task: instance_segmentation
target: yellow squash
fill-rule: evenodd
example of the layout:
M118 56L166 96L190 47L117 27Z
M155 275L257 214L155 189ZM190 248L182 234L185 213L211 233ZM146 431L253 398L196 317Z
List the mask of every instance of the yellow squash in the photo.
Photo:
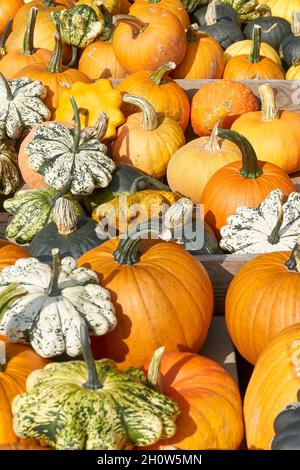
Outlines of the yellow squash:
M245 40L239 41L233 44L226 49L224 54L225 62L226 63L233 57L241 55L249 55L251 51L252 45L252 40ZM273 47L266 43L262 42L260 48L260 55L268 58L272 60L276 63L281 66L281 59L276 51Z

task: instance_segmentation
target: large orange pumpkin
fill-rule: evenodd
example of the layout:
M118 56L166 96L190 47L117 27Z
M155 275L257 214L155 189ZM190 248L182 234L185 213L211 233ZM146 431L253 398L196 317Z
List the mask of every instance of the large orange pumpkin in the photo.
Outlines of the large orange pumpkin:
M23 0L2 0L0 3L0 34L2 34L9 19L13 19L16 14L21 7L25 5Z
M0 335L0 341L4 342L6 351L6 361L5 365L0 363L0 444L14 444L21 441L15 434L13 430L12 416L10 404L15 396L25 392L25 386L28 375L35 370L43 368L48 362L35 353L32 349L27 346L19 344L14 344L7 342L6 338ZM29 442L33 442L31 439ZM22 439L22 441L27 441Z
M17 259L22 258L26 258L31 256L30 254L25 247L22 247L6 240L0 240L0 270L15 263Z
M91 337L94 358L109 357L118 363L122 369L131 366L141 366L152 357L153 351L164 344L167 352L176 351L198 352L205 339L212 316L213 304L212 286L205 268L182 247L172 242L158 242L154 240L140 240L148 231L148 221L145 228L141 227L140 236L134 239L130 234L120 241L116 239L110 240L80 257L77 265L89 267L98 273L101 284L111 292L118 320L117 328L100 340L95 337Z
M212 129L218 120L221 128L229 129L234 121L241 115L248 112L259 110L257 98L250 89L245 84L229 80L220 80L205 85L197 91L193 98L191 108L191 121L194 132L199 136L210 135Z
M154 6L160 7L170 12L178 18L185 30L190 26L189 16L181 0L136 0L130 8L129 10L129 14L138 16L140 11L140 5L147 5L149 8Z
M116 57L123 68L127 73L132 73L143 70L155 71L160 66L172 60L176 65L182 61L186 52L187 45L185 32L183 27L179 20L170 12L161 8L154 6L150 8L146 5L140 5L138 17L122 15L115 15L114 20L117 25L113 37L113 45Z
M244 404L244 412L247 442L249 450L262 449L271 449L271 443L274 437L274 431L273 424L276 417L282 411L289 405L297 402L297 393L299 392L300 372L300 324L298 323L284 330L271 342L266 347L261 354L255 367L246 392Z
M134 94L146 99L154 108L157 113L163 113L166 115L174 117L180 124L185 131L189 121L190 107L189 100L183 89L173 80L168 76L169 72L176 67L174 62L170 62L161 66L154 72L143 71L137 72L128 76L118 84L117 89L123 92ZM130 114L136 111L136 107L128 105L124 109L125 113Z
M199 26L194 24L187 30L187 50L183 59L176 69L173 74L176 79L214 79L221 78L222 76L225 64L224 59L224 53L222 48L214 38L206 34L199 31Z
M176 191L185 196L190 198L196 204L200 203L201 195L206 184L216 171L228 163L241 159L241 153L238 147L231 142L217 137L217 133L218 129L216 124L210 137L201 137L188 143L175 152L168 163L167 172L168 183L172 191Z
M278 111L274 94L270 85L266 84L259 87L262 104L262 112L248 113L243 115L233 124L232 129L244 135L252 144L260 160L271 162L277 165L289 173L293 173L300 170L300 114L290 111Z
M179 405L180 414L176 421L177 432L173 438L158 443L151 449L162 449L168 445L185 450L210 450L214 449L223 450L237 450L243 437L243 424L242 405L237 383L219 364L202 356L182 352L165 354L162 359L161 368L160 385L162 392ZM144 368L149 371L149 365Z
M226 296L226 319L228 330L235 345L241 354L251 363L255 364L266 345L283 329L295 323L300 322L300 301L298 293L300 286L300 275L297 269L300 269L300 265L295 263L295 255L299 261L299 247L296 245L296 252L291 253L285 252L277 252L261 255L247 263L239 272L231 283Z
M216 172L210 179L206 185L202 194L200 202L204 205L204 210L205 220L214 230L217 236L221 227L225 225L229 216L234 214L236 209L241 206L257 207L269 194L274 189L281 189L285 196L296 190L286 172L274 164L258 161L254 149L247 139L237 132L219 129L218 135L233 141L240 147L242 154L242 162L239 161L228 164Z

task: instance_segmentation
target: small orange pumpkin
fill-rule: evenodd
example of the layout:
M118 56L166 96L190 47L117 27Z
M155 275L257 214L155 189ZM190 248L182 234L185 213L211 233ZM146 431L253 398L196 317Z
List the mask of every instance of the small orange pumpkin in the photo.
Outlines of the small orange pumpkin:
M15 263L17 259L22 258L26 258L31 256L30 254L25 247L22 247L6 240L0 240L0 271L4 268L11 265Z

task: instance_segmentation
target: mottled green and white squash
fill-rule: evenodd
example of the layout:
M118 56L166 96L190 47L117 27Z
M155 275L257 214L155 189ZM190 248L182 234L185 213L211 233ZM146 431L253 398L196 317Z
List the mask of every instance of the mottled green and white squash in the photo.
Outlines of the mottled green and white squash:
M73 108L76 127L70 129L64 124L55 122L50 123L46 126L40 126L35 130L32 140L26 147L26 154L28 155L30 167L35 171L42 175L45 182L50 186L64 193L69 191L75 195L84 195L92 193L96 187L104 188L108 186L111 180L115 165L112 159L106 155L107 147L98 141L105 135L107 127L108 119L105 113L100 113L99 119L95 127L86 128L81 130L80 118L77 106L73 97L70 97Z
M88 340L81 343L86 362L78 361L63 363L51 363L44 368L33 372L27 379L26 392L16 397L12 404L14 431L19 436L33 437L46 440L48 444L58 450L111 450L128 449L134 445L145 446L154 444L162 438L172 437L176 430L175 421L179 413L179 408L173 401L158 391L148 382L144 372L135 368L130 368L124 371L118 371L113 361L109 359L104 359L93 362Z
M30 129L40 123L51 118L51 113L42 100L46 97L47 89L40 81L34 81L25 77L11 81L7 81L4 76L0 72L0 138L19 139L26 130Z
M266 199L262 202L258 208L246 207L239 207L236 211L234 215L229 217L227 221L227 225L221 228L221 237L220 245L222 249L230 253L248 254L261 253L266 253L278 251L290 251L294 246L300 233L300 193L295 192L290 194L286 203L284 203L284 194L279 190L273 190Z
M2 318L0 322L0 334L4 334L12 343L29 343L41 357L52 357L66 353L73 358L81 353L80 324L87 324L90 332L98 336L104 335L116 326L116 319L114 306L110 300L110 292L99 285L97 275L94 271L82 267L78 268L73 257L65 257L61 261L58 248L51 252L53 256L52 269L49 264L42 263L35 258L21 258L12 266L4 268L0 274L0 310ZM7 305L6 297L7 289L16 284L20 286L28 293Z
M23 190L16 193L14 197L5 201L3 205L5 210L14 216L11 222L8 224L5 237L15 239L18 244L22 244L29 243L34 237L44 226L53 221L52 217L55 200L57 196L57 191L51 187L46 189ZM67 194L61 197L69 200L73 203L76 214L80 216L84 216L84 212L79 203L70 195Z
M20 178L18 169L17 164L17 154L15 148L8 142L4 140L0 140L0 195L8 195L16 191L20 184Z
M55 10L50 13L50 16L63 41L67 44L77 47L85 47L94 41L102 32L104 21L100 21L100 14L98 18L93 9L87 5L78 5L70 9L65 9Z

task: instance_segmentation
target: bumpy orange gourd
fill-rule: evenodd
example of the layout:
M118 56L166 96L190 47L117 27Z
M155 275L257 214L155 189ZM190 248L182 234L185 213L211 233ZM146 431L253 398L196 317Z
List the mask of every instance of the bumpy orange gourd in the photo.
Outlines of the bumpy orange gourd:
M130 164L140 169L149 175L159 179L165 175L169 159L170 159L177 149L184 145L185 141L183 130L173 117L171 117L156 113L153 107L146 100L135 95L124 95L123 100L139 107L142 112L132 114L127 119L126 123L118 128L117 135L112 147L112 153L113 159L117 164L124 163Z
M22 247L6 240L0 240L0 271L4 268L15 263L17 259L30 257L30 254L25 247Z
M221 137L227 138L239 145L243 156L242 161L233 162L228 164L216 172L210 179L206 185L202 194L200 202L204 205L204 210L205 220L214 230L216 235L219 236L219 231L221 227L225 225L229 216L234 214L236 209L241 206L257 207L269 194L274 189L281 189L285 196L288 196L291 192L295 191L295 187L288 176L286 172L274 164L258 161L254 150L250 143L240 134L236 133L235 131L219 130L218 133Z
M277 415L289 405L297 402L297 392L299 391L300 349L300 324L298 323L284 330L270 343L265 348L259 358L251 378L246 392L244 404L244 414L246 431L247 443L250 450L261 449L267 450L271 448L271 443L274 437L273 423Z
M23 0L4 0L0 2L0 34L2 34L9 19L13 19L16 14L21 7L25 5Z
M193 98L191 108L191 121L194 132L199 136L210 135L212 129L218 120L221 128L229 129L234 121L241 115L247 112L259 110L258 102L252 91L245 84L229 80L220 80L205 85L197 91Z
M262 104L262 112L246 113L234 122L232 129L244 135L250 142L253 146L259 159L260 160L274 163L289 173L293 173L300 170L300 114L290 111L278 111L274 94L270 85L266 84L259 87Z
M162 8L170 12L176 16L182 24L185 30L190 26L189 16L181 0L136 0L130 8L128 13L131 15L138 16L140 11L140 5L144 6L147 5L149 9L154 6Z
M98 273L101 284L110 291L115 306L118 323L114 330L99 341L96 337L91 338L94 357L110 357L123 369L130 366L141 366L152 357L153 351L163 344L168 352L183 350L197 353L205 339L211 319L213 308L212 286L205 268L182 247L172 242L160 242L152 240L131 239L130 235L122 240L113 239L86 253L78 259L78 265L89 267ZM138 236L143 237L148 231L148 221L145 230L141 229Z
M173 191L177 191L183 195L190 198L196 204L200 203L201 195L206 184L216 171L228 163L241 159L241 153L238 147L231 142L217 137L217 126L215 126L210 138L206 137L202 137L194 140L181 147L171 158L168 164L167 171L167 178L169 186Z
M168 116L172 116L182 127L185 131L189 121L190 107L189 100L183 89L173 80L168 76L169 72L176 67L174 62L170 62L158 68L155 72L141 71L130 75L120 82L116 89L126 93L134 94L146 99L154 108L157 113L163 113ZM129 114L136 112L137 108L127 103L124 107L125 114Z

